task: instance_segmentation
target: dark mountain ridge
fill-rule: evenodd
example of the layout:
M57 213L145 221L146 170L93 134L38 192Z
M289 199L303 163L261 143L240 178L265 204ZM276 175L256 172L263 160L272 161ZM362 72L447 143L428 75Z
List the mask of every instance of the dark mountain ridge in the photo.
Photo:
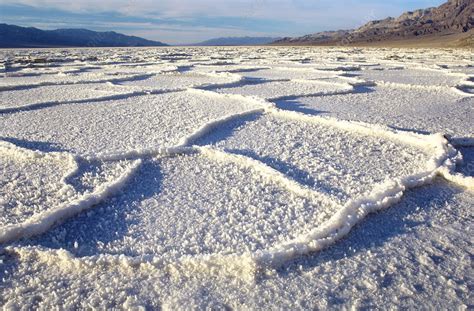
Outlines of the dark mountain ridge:
M111 31L107 32L99 32L83 29L69 29L47 30L42 30L32 27L26 27L4 24L0 24L0 48L17 48L40 47L119 47L162 46L166 46L166 44L157 41L153 41L134 36L129 36Z

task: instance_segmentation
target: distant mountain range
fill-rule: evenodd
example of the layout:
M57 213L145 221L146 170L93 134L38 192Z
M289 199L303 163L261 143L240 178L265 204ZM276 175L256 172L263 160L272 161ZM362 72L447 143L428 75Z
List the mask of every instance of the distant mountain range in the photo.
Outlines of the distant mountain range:
M220 38L216 38L205 41L191 45L200 46L244 46L261 45L265 45L273 42L280 39L275 37L222 37Z
M422 45L429 46L474 46L474 0L450 0L436 8L421 9L411 12L407 12L396 18L391 17L381 20L372 21L355 30L345 30L322 32L295 38L283 38L272 43L276 45L389 45L412 46Z
M474 0L450 0L440 6L435 8L422 9L411 12L407 12L396 18L391 17L381 20L372 21L355 30L344 30L320 32L300 37L275 38L271 37L229 37L217 38L194 44L198 46L246 46L271 44L276 45L314 45L393 46L460 47L474 47ZM73 29L41 30L37 28L0 24L0 48L29 47L120 47L143 46L167 46L164 43L121 34L114 32L97 32L84 29Z
M0 24L0 48L15 48L38 47L125 47L166 46L166 44L157 41L153 41L133 36L129 36L114 32L97 32L84 29L72 29L42 30L31 27L23 27L5 24Z

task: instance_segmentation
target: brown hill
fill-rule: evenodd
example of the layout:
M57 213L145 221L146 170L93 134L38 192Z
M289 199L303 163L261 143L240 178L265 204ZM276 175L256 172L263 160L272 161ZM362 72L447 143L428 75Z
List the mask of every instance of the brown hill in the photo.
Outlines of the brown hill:
M273 43L279 45L368 45L417 46L473 46L474 36L472 29L474 28L474 0L450 0L436 8L421 9L411 12L407 12L396 18L391 17L381 20L372 21L355 30L318 33L296 38L284 38Z

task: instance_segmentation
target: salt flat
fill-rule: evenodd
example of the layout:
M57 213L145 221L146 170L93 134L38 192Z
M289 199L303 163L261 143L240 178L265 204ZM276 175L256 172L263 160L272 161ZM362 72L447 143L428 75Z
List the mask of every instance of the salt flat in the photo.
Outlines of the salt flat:
M474 201L474 111L472 55L464 50L424 50L323 48L182 48L154 48L3 50L0 77L0 304L8 308L164 308L306 309L395 307L436 309L472 307L472 208Z

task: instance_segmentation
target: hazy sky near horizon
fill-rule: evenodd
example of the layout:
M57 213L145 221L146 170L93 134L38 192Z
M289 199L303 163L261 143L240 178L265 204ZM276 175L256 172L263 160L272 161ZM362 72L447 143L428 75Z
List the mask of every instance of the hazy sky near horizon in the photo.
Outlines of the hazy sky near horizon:
M219 0L68 0L0 0L0 22L25 26L30 26L46 29L69 28L84 28L100 31L112 30L126 34L135 35L172 44L183 43L193 43L216 37L239 36L297 36L326 30L347 29L358 27L371 20L400 15L405 11L436 6L446 1L440 0L391 0L387 1L371 0Z

